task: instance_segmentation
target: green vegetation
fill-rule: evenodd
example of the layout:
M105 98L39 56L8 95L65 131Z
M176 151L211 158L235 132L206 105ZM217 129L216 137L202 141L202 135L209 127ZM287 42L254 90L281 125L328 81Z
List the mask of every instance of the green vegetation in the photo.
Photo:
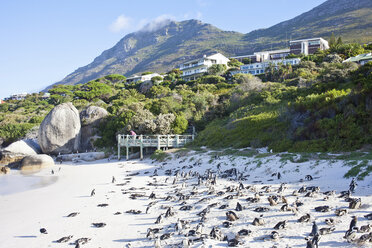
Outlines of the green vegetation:
M368 52L370 47L356 44L343 44L341 40L336 38L330 49L326 51L320 51L313 55L302 57L302 62L295 66L280 65L276 68L270 66L260 78L245 74L229 75L229 70L223 66L214 66L203 76L196 80L185 82L180 77L180 70L174 69L164 75L164 82L159 78L152 79L154 84L145 89L148 84L137 83L125 84L125 77L118 75L109 75L77 86L57 85L49 90L50 98L43 100L43 93L30 95L23 101L10 101L0 106L0 135L8 143L17 139L39 124L47 113L57 104L70 101L80 110L89 105L96 105L107 109L109 116L101 125L99 134L101 138L96 141L96 145L100 147L114 146L116 142L116 135L133 130L138 134L167 134L171 133L182 134L192 125L197 129L198 135L192 146L206 146L214 148L226 148L267 147L275 152L309 152L353 151L367 147L372 143L372 62L362 66L352 63L340 63L343 59L360 52ZM311 158L303 153L300 156L286 159L293 162L304 162ZM234 155L253 156L250 151L234 151L224 150ZM237 66L240 62L232 60L230 66Z
M151 156L151 159L161 162L162 162L168 159L170 156L169 154L164 152L165 151L160 150L156 150Z

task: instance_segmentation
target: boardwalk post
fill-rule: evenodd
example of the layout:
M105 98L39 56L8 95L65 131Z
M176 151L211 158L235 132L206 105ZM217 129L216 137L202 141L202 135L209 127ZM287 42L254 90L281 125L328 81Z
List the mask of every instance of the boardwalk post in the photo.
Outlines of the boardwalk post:
M126 135L126 160L130 159L129 158L129 146L128 135Z
M160 150L160 135L157 135L157 150Z
M142 161L143 157L143 136L141 133L140 138L140 158Z
M179 136L177 133L176 138L176 146L178 149L179 145Z
M194 139L194 134L192 134L192 142Z
M169 147L169 135L167 135L167 147L166 145L168 151Z
M121 140L121 136L119 133L117 137L118 143L118 160L120 160L120 152Z

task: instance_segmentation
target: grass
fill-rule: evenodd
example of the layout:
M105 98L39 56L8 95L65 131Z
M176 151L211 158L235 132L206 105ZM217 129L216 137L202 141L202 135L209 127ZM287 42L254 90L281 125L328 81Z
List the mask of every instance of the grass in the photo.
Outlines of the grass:
M151 159L161 162L162 162L168 159L169 157L170 159L170 155L161 150L157 150L151 155Z
M345 178L356 177L357 177L358 180L362 180L372 172L372 166L370 165L368 160L364 160L360 162L354 161L347 163L348 164L346 165L353 166L344 176Z

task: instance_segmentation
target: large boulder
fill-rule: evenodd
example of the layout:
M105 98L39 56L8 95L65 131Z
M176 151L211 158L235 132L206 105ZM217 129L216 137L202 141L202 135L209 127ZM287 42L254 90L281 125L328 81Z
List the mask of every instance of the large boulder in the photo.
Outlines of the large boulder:
M22 160L21 164L21 168L20 168L22 173L37 172L41 170L43 168L51 167L55 164L53 158L47 155L43 154L38 154L40 155L35 155L27 156Z
M80 131L81 127L79 113L77 109L70 103L63 103L53 108L45 118L41 124L39 129L38 136L38 140L41 147L43 153L50 154L57 154L62 153L62 154L75 152L79 149L80 141Z
M93 149L94 147L93 142L99 137L97 136L98 128L99 124L108 116L108 112L104 109L100 107L94 106L89 106L80 113L81 125L81 143L80 150L84 151Z
M20 140L13 143L3 149L3 151L15 154L22 154L29 155L33 155L41 153L41 149L37 142L34 140L30 139L26 139L24 140Z

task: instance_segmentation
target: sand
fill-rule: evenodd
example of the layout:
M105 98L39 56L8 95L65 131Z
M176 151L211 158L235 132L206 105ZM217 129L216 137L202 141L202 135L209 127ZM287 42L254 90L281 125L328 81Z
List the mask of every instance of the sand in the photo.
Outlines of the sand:
M238 231L244 228L252 231L251 236L240 238L241 247L305 247L307 242L303 239L311 232L312 223L298 223L297 219L309 212L320 228L329 227L323 222L327 218L335 218L337 222L334 233L320 237L320 247L352 247L356 245L347 243L343 236L349 225L352 214L359 217L358 227L372 223L362 216L372 212L372 176L368 176L362 181L358 181L358 186L353 197L362 198L362 209L348 209L349 214L341 217L335 217L334 210L341 207L348 208L348 203L335 196L324 202L324 195L318 194L314 197L298 196L305 206L299 207L297 216L290 212L280 212L281 203L271 208L266 198L270 195L275 195L281 183L286 183L287 189L282 193L291 204L297 199L291 193L302 186L319 186L321 192L335 189L337 193L347 189L351 180L343 177L350 168L341 160L312 160L302 163L295 163L281 160L280 156L274 154L263 158L231 156L214 157L209 150L200 152L190 152L186 154L173 153L171 159L164 162L155 162L149 159L126 161L104 160L88 163L68 163L55 166L53 176L50 169L45 169L31 177L20 176L16 170L0 178L0 247L8 248L17 247L75 247L70 243L85 236L92 239L81 247L125 247L129 244L133 247L154 247L154 240L145 239L148 227L158 227L163 228L160 234L173 233L172 238L161 241L163 247L180 244L190 230L195 229L201 217L196 215L212 203L229 204L229 209L212 208L204 225L203 233L209 234L213 226L218 226L229 239L233 238ZM225 191L227 186L238 186L239 182L234 177L224 179L218 178L213 194L208 194L209 187L204 184L197 186L197 178L178 179L177 183L173 184L176 170L187 172L194 171L204 174L208 168L215 172L219 163L222 172L233 167L244 174L245 180L241 180L245 187L254 186L259 191L262 186L271 186L272 192L263 195L259 203L250 204L245 199L254 195L251 189L242 190L243 195L237 199L228 200L224 199L227 195L236 195L236 192L217 197L216 192ZM238 200L245 209L237 214L240 218L229 228L223 228L222 224L226 219L225 214L227 210L234 210ZM164 201L167 196L176 196L176 191L188 196L194 187L198 193L186 200L185 205L190 205L194 208L189 211L180 211L182 200ZM288 219L288 228L278 231L282 237L279 241L262 241L264 237L272 232L275 224ZM264 213L266 224L259 227L251 225L253 219L261 214L253 211L257 206L269 207L271 211ZM227 247L227 242L208 239L201 242L195 242L191 247ZM173 228L178 219L190 221L190 229L185 230L180 234ZM161 213L165 213L170 205L176 214L164 220L161 224L155 225L155 220ZM326 213L315 212L314 207L328 204L333 209ZM69 235L74 235L70 242L58 244L53 241ZM124 213L130 209L141 210L141 215ZM158 201L146 215L145 210L149 203ZM100 228L93 227L92 223L104 222L107 226ZM299 182L308 174L313 176L315 180ZM146 195L135 199L129 199L133 193ZM147 198L153 191L158 199L153 200ZM65 217L72 212L80 212L76 217ZM40 234L39 228L46 228L48 234ZM282 179L271 175L276 172L281 172ZM167 169L172 170L172 176L164 175ZM100 204L108 204L108 207L96 207ZM96 193L92 198L90 194L94 188ZM160 186L148 185L149 181ZM203 198L209 198L204 202L198 202ZM117 182L111 183L114 175ZM158 176L153 176L156 169Z

